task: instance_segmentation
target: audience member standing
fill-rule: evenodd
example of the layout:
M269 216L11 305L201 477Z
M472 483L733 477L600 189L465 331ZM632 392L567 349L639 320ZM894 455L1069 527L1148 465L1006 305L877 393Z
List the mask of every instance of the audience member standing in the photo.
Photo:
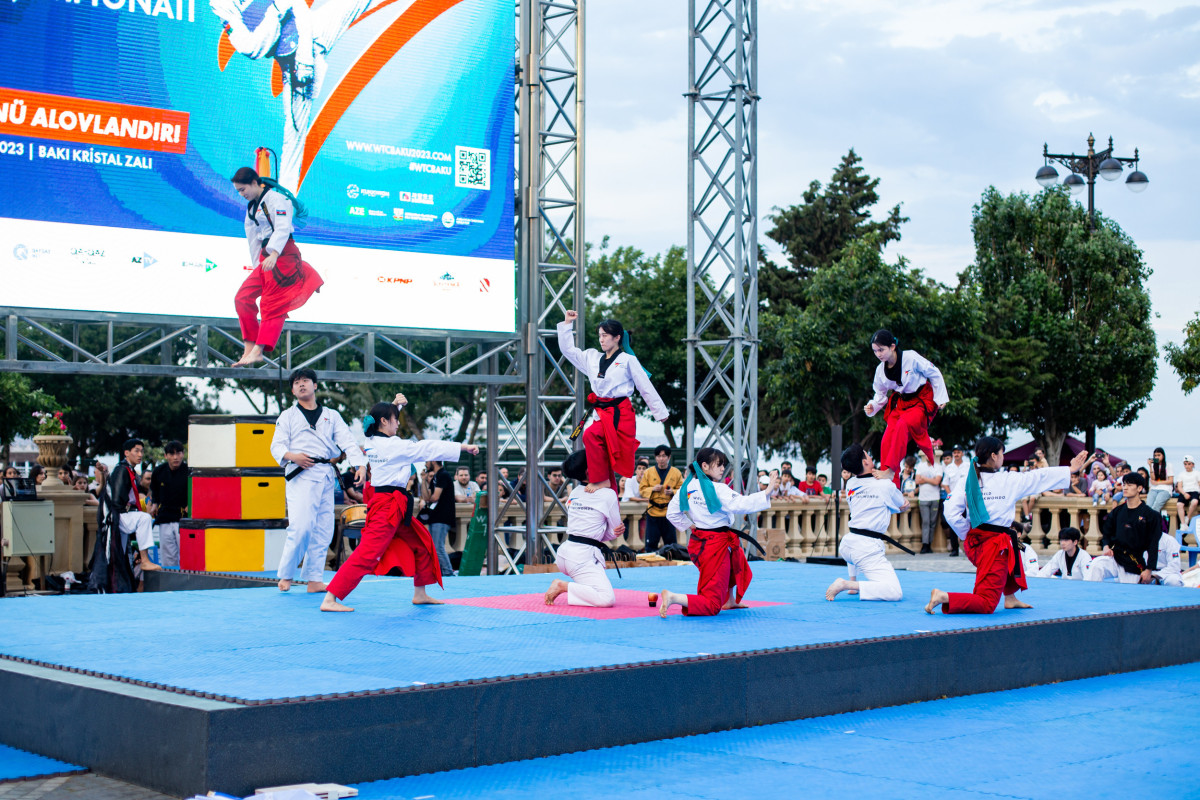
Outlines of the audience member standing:
M468 466L459 466L455 471L454 487L455 503L470 503L474 501L475 495L479 493L480 489L478 484L470 479L470 471Z
M682 485L683 480L682 475L678 469L670 465L671 449L665 445L658 445L654 451L655 465L645 471L640 483L640 494L649 501L645 534L646 552L653 551L664 545L677 544L677 533L672 523L667 519L666 511L671 499Z
M186 514L189 498L189 469L184 460L184 446L179 440L173 440L165 446L165 463L158 465L151 474L149 499L154 511L154 522L160 549L159 553L161 565L165 567L179 567L179 522Z
M430 533L436 550L442 576L453 575L453 570L447 553L446 544L449 533L456 525L453 481L442 467L442 463L438 461L429 461L421 483L423 500L425 505L424 515L427 519Z
M931 543L938 520L941 501L941 489L944 479L944 471L942 467L928 458L928 454L922 453L920 457L921 461L916 470L917 497L921 522L921 538L922 544L920 553L927 554L932 552Z
M648 460L644 458L639 458L635 468L635 475L631 478L625 481L625 488L620 497L620 502L627 502L648 503L647 498L642 497L640 490L640 484L649 466Z

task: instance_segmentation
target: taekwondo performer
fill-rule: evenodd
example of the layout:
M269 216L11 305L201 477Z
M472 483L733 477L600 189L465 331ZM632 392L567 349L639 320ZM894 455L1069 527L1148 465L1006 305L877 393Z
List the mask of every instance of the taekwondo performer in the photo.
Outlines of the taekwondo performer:
M1158 550L1157 569L1152 572L1156 583L1166 586L1183 586L1181 562L1181 547L1175 537L1168 533L1164 533L1160 536Z
M741 602L752 579L752 572L738 538L746 539L762 550L749 536L732 527L735 515L754 513L770 508L770 493L779 487L780 479L778 473L773 474L765 490L744 496L734 491L722 481L728 461L722 451L706 447L699 451L680 490L668 504L667 517L678 530L692 529L688 545L689 556L700 571L697 592L691 595L662 590L659 600L659 614L665 618L672 605L680 605L685 615L710 616L731 608L747 608Z
M860 600L898 601L902 599L902 589L894 569L886 557L886 544L890 542L912 554L887 534L892 514L907 510L910 504L891 481L873 478L873 461L860 444L854 443L841 454L841 468L851 475L846 485L850 514L849 533L841 539L837 554L847 562L849 579L838 578L827 589L825 596L831 602L842 591L859 595Z
M1024 497L1069 486L1071 474L1080 472L1087 458L1086 450L1076 454L1068 467L1048 467L1023 473L1003 471L1003 444L995 437L985 436L978 441L968 474L946 501L944 518L963 543L965 553L977 570L973 593L950 593L934 588L925 610L931 615L939 604L944 613L993 613L1003 593L1005 608L1031 608L1016 597L1015 591L1027 589L1019 543L1013 525L1017 501Z
M668 413L649 376L630 349L629 337L620 323L614 320L605 320L599 324L600 351L589 349L582 351L576 346L574 328L577 312L567 310L564 321L557 325L558 342L563 355L588 378L591 390L588 396L588 409L594 409L599 418L583 432L583 443L587 455L588 483L586 490L591 493L604 486L615 489L614 473L630 479L635 475L635 453L639 443L636 437L636 420L630 398L635 390L640 393L653 417L660 422L666 422ZM571 438L579 435L589 415L587 411Z
M1137 487L1145 490L1147 481L1138 473L1134 472L1124 476L1123 483L1131 488L1123 492L1124 500L1108 514L1101 526L1103 553L1094 559L1084 578L1090 581L1117 580L1121 583L1152 583L1158 568L1159 545L1163 530L1163 517L1143 501L1143 497Z
M873 336L870 343L873 352L880 362L876 370L873 384L875 394L863 409L869 418L884 410L886 425L880 448L881 478L892 480L900 488L900 463L906 455L909 440L914 441L931 463L936 463L927 427L938 411L946 406L949 400L942 373L934 364L913 350L899 350L898 342L889 330L879 330Z
M244 342L244 353L232 366L244 366L263 361L263 352L273 350L280 336L288 313L302 307L323 284L323 280L309 264L303 261L293 237L293 221L295 210L291 199L280 191L267 186L253 169L243 166L231 178L236 190L248 203L244 226L253 268L235 295L235 306Z
M566 503L567 521L567 540L559 546L555 561L560 571L573 582L554 579L545 594L545 603L552 606L559 595L566 593L568 606L611 607L615 601L615 594L605 569L605 559L612 552L604 543L615 539L625 533L616 493L610 488L602 488L593 493L586 492L587 460L586 451L575 451L562 464L563 475L581 483L571 493Z
M1059 577L1071 580L1083 580L1092 562L1092 557L1086 550L1086 539L1082 537L1080 531L1072 526L1060 530L1059 535L1060 550L1054 555L1048 563L1040 568L1036 575L1043 578Z
M415 463L430 460L456 462L463 451L475 455L480 451L476 446L437 440L412 441L398 438L399 410L407 403L404 394L397 394L392 403L376 403L363 421L366 438L364 449L370 464L371 478L370 491L364 492L368 508L360 543L330 582L320 610L331 612L347 612L355 610L341 603L368 573L385 574L393 567L399 567L414 578L413 604L442 604L427 594L425 587L433 583L442 584L438 555L429 531L414 515L414 499L407 488ZM360 466L355 480L359 486L365 482L366 467Z
M289 381L297 404L283 411L278 418L270 447L272 455L285 469L285 493L289 527L278 569L280 591L289 591L301 557L305 560L301 578L308 583L307 592L312 593L324 591L326 587L322 582L329 545L334 532L334 490L338 477L334 465L344 457L354 466L365 466L366 458L337 411L322 407L316 400L316 372L303 368L292 373Z

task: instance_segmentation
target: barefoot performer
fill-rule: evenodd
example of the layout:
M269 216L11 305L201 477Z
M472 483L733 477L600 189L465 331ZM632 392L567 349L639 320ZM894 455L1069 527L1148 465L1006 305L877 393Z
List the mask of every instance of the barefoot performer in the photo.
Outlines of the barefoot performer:
M963 542L965 554L978 570L973 593L949 593L935 588L925 609L931 615L939 604L944 613L993 613L1002 593L1005 608L1031 608L1016 597L1015 591L1027 589L1018 538L1013 526L1016 505L1021 498L1070 486L1071 474L1081 471L1088 455L1083 451L1073 458L1069 467L1049 467L1023 472L1003 472L1004 450L1001 440L986 435L979 440L967 476L945 502L945 520Z
M567 310L564 321L557 325L558 342L564 356L587 376L591 389L587 399L589 408L571 436L572 441L582 433L587 457L588 480L587 491L593 492L602 487L616 489L614 473L630 479L635 475L635 453L639 443L635 436L636 422L630 398L635 390L640 393L653 417L663 423L668 417L668 412L644 369L630 348L629 338L620 322L609 319L599 324L600 351L589 349L582 351L576 346L573 325L579 314ZM599 421L582 430L592 409L596 412Z
M363 421L367 439L364 448L371 470L371 488L366 519L358 546L333 577L320 607L321 611L346 612L355 610L341 603L367 574L385 574L393 567L399 567L414 578L413 604L442 604L427 594L425 587L435 582L443 585L437 553L430 533L414 515L413 498L406 489L414 463L432 460L455 462L462 452L478 454L478 446L435 440L411 441L395 437L399 427L399 409L407 403L404 395L398 393L392 403L376 403ZM361 486L365 481L366 467L359 467L355 482Z
M567 501L567 540L558 547L555 561L560 571L574 582L555 579L545 594L545 603L552 606L559 595L566 593L569 606L612 607L615 601L615 594L605 569L605 557L615 558L611 550L603 543L617 538L625 532L615 491L604 487L591 494L583 487L587 474L587 459L585 451L575 451L562 464L563 475L582 484L572 491Z
M681 488L668 505L667 517L679 530L693 527L688 544L690 558L700 571L697 593L691 595L663 590L660 594L659 613L664 619L672 605L680 605L685 615L708 616L732 608L747 608L741 602L752 579L752 571L738 539L746 539L761 551L761 547L746 534L731 527L736 514L754 513L770 508L770 493L779 487L780 479L776 472L765 490L744 496L735 492L722 481L728 460L722 452L714 448L703 448L698 453Z
M854 443L841 454L842 469L851 474L846 486L850 514L849 533L841 539L837 554L847 562L849 580L840 578L834 581L826 591L826 599L832 601L842 591L859 595L860 600L898 601L902 599L902 589L894 569L885 554L888 542L911 554L910 550L887 535L892 514L907 510L909 503L891 481L873 478L873 461L860 444Z
M244 366L263 361L263 352L273 350L280 336L288 313L302 307L324 282L314 269L304 261L292 236L295 209L291 199L278 189L269 187L252 168L242 167L234 174L232 181L236 190L248 203L244 225L253 268L235 296L235 304L244 342L244 353L232 366Z
M910 438L928 458L930 463L936 463L927 427L938 411L950 402L941 371L931 362L912 350L901 351L893 334L887 330L879 330L871 338L871 348L879 362L874 379L874 396L864 409L869 418L884 409L886 425L880 448L881 472L878 477L890 480L900 487L900 463L906 454Z

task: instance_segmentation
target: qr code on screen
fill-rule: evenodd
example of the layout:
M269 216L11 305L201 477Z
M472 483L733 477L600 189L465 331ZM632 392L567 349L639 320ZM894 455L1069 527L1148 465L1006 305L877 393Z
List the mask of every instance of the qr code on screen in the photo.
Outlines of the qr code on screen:
M486 149L455 146L455 186L459 187L482 190L490 190L490 150Z

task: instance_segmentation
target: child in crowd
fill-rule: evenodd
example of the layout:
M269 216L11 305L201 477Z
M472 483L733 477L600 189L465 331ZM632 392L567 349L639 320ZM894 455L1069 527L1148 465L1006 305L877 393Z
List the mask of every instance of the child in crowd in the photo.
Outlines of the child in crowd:
M1110 503L1113 489L1113 485L1106 470L1098 464L1094 464L1093 473L1094 477L1091 485L1089 489L1089 493L1092 498L1093 506L1106 505Z

